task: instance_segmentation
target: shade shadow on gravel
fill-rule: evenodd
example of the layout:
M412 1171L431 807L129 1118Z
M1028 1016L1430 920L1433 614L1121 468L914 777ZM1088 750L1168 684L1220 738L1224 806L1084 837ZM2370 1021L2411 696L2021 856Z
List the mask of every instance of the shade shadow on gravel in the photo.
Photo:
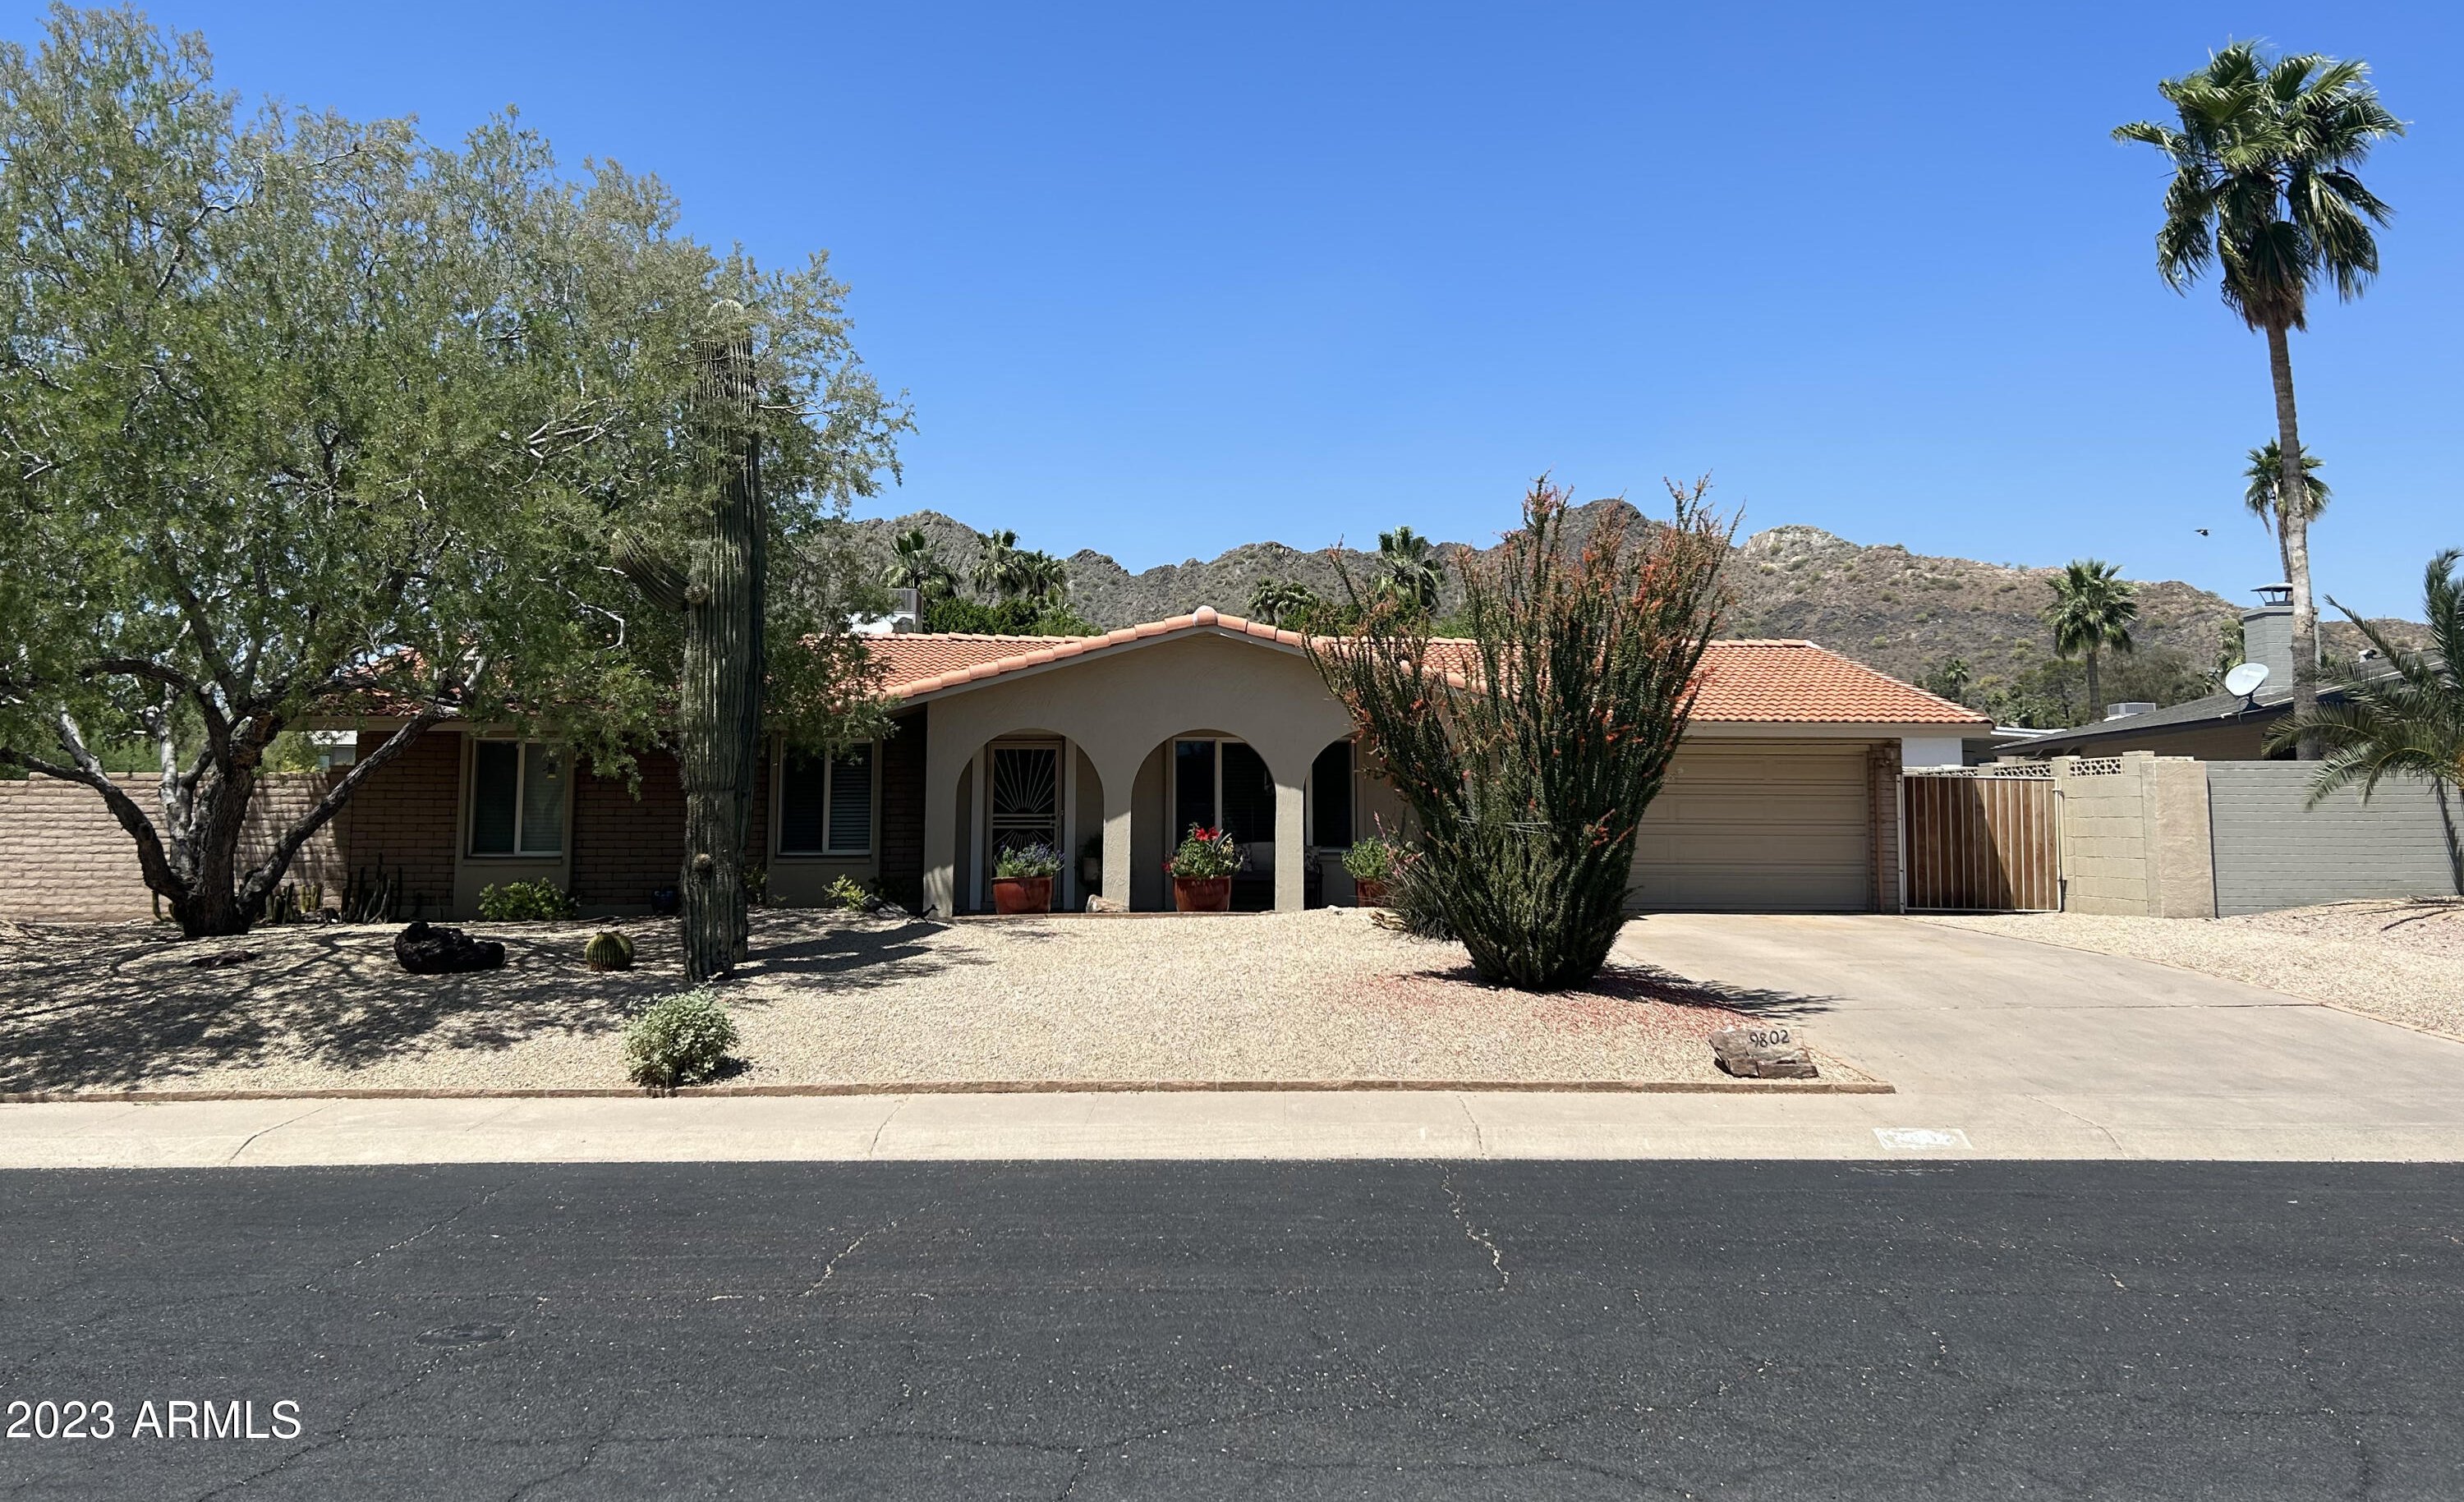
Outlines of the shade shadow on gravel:
M502 1053L541 1034L612 1038L643 1005L684 985L675 922L633 919L603 922L465 925L473 936L503 941L508 955L501 970L418 977L400 970L390 949L398 925L284 925L235 939L185 943L158 925L14 925L0 934L0 1091L47 1091L176 1085L206 1071L303 1060L347 1072L406 1055ZM917 943L937 926L908 920L891 925L817 913L758 912L746 975L795 975L831 989L889 985L941 968L945 961ZM636 965L627 971L593 972L580 960L583 943L604 927L625 932L636 947ZM193 959L245 949L259 958L222 968L199 969ZM759 996L729 994L731 1007L763 1008Z

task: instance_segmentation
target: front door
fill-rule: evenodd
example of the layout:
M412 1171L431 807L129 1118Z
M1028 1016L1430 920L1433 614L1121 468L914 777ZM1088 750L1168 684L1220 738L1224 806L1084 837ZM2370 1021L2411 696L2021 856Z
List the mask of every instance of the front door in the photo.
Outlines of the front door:
M988 776L986 874L990 878L1002 852L1037 842L1048 843L1067 861L1068 852L1061 848L1060 828L1062 810L1059 748L1051 745L996 745L990 750Z

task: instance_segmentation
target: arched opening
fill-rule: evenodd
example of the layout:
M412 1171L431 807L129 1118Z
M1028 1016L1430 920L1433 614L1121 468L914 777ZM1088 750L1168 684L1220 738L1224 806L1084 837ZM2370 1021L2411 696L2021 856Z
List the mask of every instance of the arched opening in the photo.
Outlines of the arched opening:
M996 735L979 745L961 771L955 791L954 828L957 831L957 911L966 913L990 911L990 882L998 873L1003 854L1040 845L1049 847L1059 864L1052 891L1054 911L1082 911L1089 897L1100 891L1104 801L1101 776L1082 747L1059 733L1028 727Z

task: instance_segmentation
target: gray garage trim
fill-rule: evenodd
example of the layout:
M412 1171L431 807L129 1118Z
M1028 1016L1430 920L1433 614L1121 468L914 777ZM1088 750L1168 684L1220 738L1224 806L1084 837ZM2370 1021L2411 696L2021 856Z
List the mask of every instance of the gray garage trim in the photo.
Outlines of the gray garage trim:
M2315 766L2292 762L2208 762L2216 912L2230 916L2342 900L2458 894L2457 821L2464 814L2423 781L2391 778L2383 782L2365 804L2353 787L2338 792L2313 810L2304 807Z

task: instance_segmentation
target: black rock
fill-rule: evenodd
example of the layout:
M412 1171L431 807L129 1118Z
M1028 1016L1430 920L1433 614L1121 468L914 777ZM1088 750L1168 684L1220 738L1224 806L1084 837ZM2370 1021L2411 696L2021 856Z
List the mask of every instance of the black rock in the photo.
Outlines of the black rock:
M503 965L506 950L500 942L473 940L460 928L435 927L423 921L414 921L398 934L393 944L398 962L405 970L416 974L447 974L496 969Z

